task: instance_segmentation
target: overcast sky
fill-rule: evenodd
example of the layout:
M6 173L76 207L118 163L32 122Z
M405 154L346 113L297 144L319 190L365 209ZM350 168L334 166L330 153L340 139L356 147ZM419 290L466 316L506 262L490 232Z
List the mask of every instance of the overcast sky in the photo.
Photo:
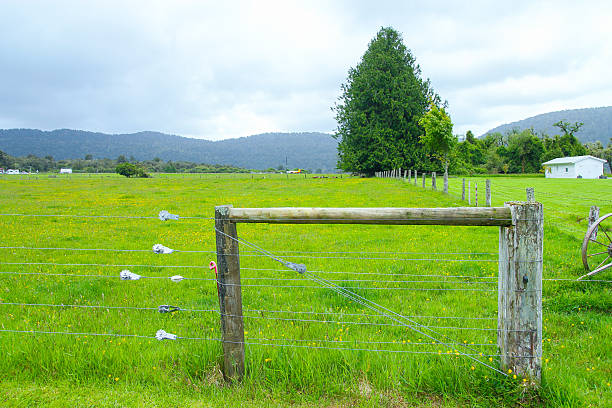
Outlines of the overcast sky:
M268 132L334 131L335 123L331 107L337 98L349 68L356 65L381 26L392 26L403 34L404 41L439 95L448 101L455 134L471 129L476 135L498 125L555 110L612 105L612 1L434 1L428 5L414 1L128 1L0 1L0 128L67 128L116 133L150 130L208 139L219 139Z

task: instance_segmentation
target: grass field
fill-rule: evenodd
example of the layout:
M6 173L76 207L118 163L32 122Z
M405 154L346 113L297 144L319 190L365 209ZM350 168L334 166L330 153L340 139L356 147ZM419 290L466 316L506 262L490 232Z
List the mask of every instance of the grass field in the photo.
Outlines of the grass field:
M215 281L189 279L176 283L166 279L118 280L122 268L149 277L213 278L207 263L215 258L214 205L231 204L237 207L317 206L324 207L422 207L461 206L461 179L451 179L449 196L396 180L345 178L312 179L296 176L206 175L167 176L141 179L79 175L53 179L43 175L27 178L0 177L0 214L108 215L154 217L161 209L193 219L163 222L156 219L0 216L0 272L54 273L58 276L0 273L0 329L8 330L137 335L146 337L128 337L0 332L0 366L3 403L9 406L406 406L607 406L612 399L612 299L609 282L544 281L544 367L542 388L536 393L525 393L521 378L509 379L465 357L453 354L403 327L389 326L386 318L366 316L372 312L304 279L269 259L241 245L247 375L241 385L224 386L220 372L221 346L217 340L220 335ZM374 301L414 319L482 353L481 361L496 366L497 266L498 228L490 227L322 225L238 225L239 236L293 262L302 262L325 277ZM580 249L590 205L599 205L602 213L612 212L612 180L547 180L543 178L496 178L492 179L493 205L525 198L524 188L532 185L545 208L544 279L573 278L582 275ZM196 340L158 341L152 338L158 329ZM155 255L149 250L156 242L181 251L202 251ZM160 315L155 309L163 303L191 310ZM105 306L98 308L5 305L10 304ZM95 251L9 248L5 247L99 249ZM485 179L469 179L483 190ZM610 272L603 272L598 278L610 280Z

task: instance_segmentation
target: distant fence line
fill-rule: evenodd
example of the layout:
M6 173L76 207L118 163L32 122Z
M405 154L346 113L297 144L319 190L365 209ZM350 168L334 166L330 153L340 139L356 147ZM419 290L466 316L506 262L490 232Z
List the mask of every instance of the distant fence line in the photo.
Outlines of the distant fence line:
M427 173L416 170L409 170L398 168L398 169L376 172L374 176L381 178L387 178L402 179L409 184L412 183L417 186L419 177L420 175L422 188L426 188ZM462 180L462 190L461 201L468 201L468 205L472 205L472 185L471 181L464 178ZM488 179L485 180L485 207L491 207L491 181ZM449 194L448 174L444 172L443 179L443 191L445 194ZM437 191L436 176L436 172L430 172L431 188L432 190ZM478 190L478 184L474 183L473 187L474 193L474 204L477 208L479 205Z

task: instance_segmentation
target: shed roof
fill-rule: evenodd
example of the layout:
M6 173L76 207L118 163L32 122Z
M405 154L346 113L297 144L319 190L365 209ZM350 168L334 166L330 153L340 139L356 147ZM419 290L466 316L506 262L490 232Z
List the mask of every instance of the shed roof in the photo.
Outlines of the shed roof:
M584 160L591 159L604 163L607 161L590 155L585 155L583 156L577 156L558 158L542 163L544 165L561 164L565 164L576 163Z

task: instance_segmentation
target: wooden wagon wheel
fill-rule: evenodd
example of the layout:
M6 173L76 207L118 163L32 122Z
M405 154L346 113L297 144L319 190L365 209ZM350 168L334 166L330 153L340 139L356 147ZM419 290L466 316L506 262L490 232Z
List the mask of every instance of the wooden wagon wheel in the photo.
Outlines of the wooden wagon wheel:
M582 248L582 258L584 266L588 273L577 279L579 280L594 275L607 269L612 267L612 230L601 223L606 219L611 218L605 224L609 223L612 219L612 212L601 217L594 222L588 230L583 241Z

